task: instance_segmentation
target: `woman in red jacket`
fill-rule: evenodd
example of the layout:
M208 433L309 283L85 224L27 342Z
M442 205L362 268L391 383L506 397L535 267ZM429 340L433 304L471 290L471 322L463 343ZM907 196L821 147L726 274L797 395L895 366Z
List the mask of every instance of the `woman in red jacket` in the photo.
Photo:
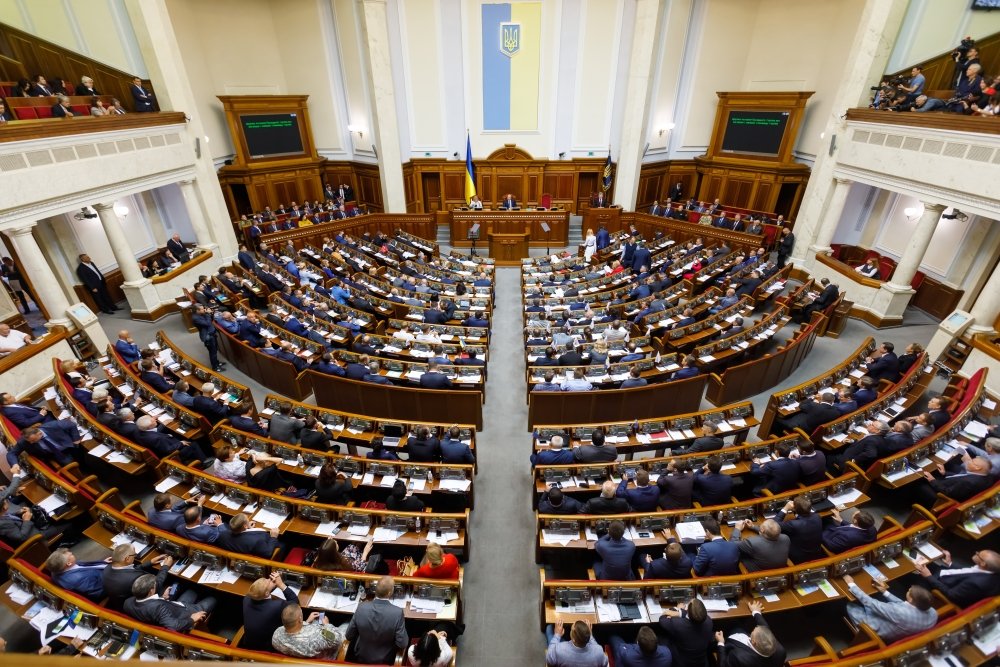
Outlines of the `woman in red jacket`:
M457 558L452 554L443 552L442 548L437 544L431 543L427 547L423 560L412 576L424 578L443 579L458 579L459 565Z

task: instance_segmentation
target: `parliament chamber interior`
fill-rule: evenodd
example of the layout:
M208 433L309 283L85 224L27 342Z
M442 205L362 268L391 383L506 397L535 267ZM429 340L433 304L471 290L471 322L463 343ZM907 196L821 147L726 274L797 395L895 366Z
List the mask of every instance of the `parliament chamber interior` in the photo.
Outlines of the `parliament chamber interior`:
M973 667L1000 661L1000 15L985 0L200 0L0 0L0 646L23 664L57 664L67 659L412 665Z

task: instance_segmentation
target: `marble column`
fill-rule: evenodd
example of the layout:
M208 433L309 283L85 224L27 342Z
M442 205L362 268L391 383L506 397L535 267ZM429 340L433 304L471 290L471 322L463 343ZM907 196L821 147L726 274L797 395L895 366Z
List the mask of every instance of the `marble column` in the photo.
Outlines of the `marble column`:
M614 202L626 209L634 209L637 193L648 124L652 77L656 66L654 56L657 52L656 45L662 8L659 0L638 0L635 4L636 11L624 107L622 114L622 128L614 190Z
M70 302L60 286L43 253L32 234L35 222L25 226L5 230L25 272L30 278L34 293L48 315L46 326L50 328L57 325L72 327L71 321L66 314L70 307Z
M99 203L93 207L96 209L111 248L124 279L122 287L133 314L150 313L159 307L160 303L156 290L149 279L142 275L134 252L128 242L113 204Z
M214 250L217 246L206 222L203 210L194 179L179 181L179 187L196 237L195 244Z
M969 333L982 333L994 331L993 326L1000 311L1000 264L998 264L970 309L970 313L975 320L969 329Z
M363 32L362 47L370 79L368 88L371 99L369 106L373 114L373 124L372 133L377 149L384 209L388 213L406 213L406 201L402 168L403 159L400 146L394 84L390 58L389 37L386 0L360 0L359 7Z
M825 253L831 250L830 245L840 221L852 182L848 179L835 178L835 185L814 240L810 247L810 256L807 261L814 262L816 253Z
M866 0L857 24L848 59L840 76L840 83L831 97L830 114L823 125L825 137L822 150L817 156L800 208L794 221L796 242L789 260L797 265L807 265L811 247L816 244L816 237L830 201L837 158L836 150L827 151L835 137L840 144L847 140L846 122L841 116L845 109L867 105L868 88L877 83L884 72L910 0Z
M923 202L924 210L913 229L906 247L897 265L889 282L899 288L909 288L913 278L921 263L935 231L945 206L940 204L931 204Z

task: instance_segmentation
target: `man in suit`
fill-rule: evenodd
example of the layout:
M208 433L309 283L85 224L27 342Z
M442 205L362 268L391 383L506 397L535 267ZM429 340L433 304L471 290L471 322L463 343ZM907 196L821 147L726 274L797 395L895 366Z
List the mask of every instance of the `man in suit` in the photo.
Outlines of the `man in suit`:
M425 427L420 427L417 431L410 436L406 444L406 451L408 460L418 462L439 462L441 458L440 442L438 438L432 434L429 428Z
M608 640L613 654L616 667L668 667L672 664L670 650L665 646L661 646L654 631L647 626L641 626L638 632L636 643L627 645L619 635L612 635Z
M633 264L636 248L636 241L630 236L622 245L622 251L619 260L622 267L631 267Z
M671 380L685 379L699 375L700 371L697 367L697 359L692 355L687 355L684 360L684 366L672 374Z
M92 261L88 254L84 253L79 256L79 262L75 273L91 294L97 306L102 312L110 314L118 310L110 296L105 278L103 274Z
M899 361L897 356L894 352L894 346L891 342L885 341L880 347L880 355L877 357L869 357L867 361L867 370L866 374L877 382L883 379L893 383L897 382L900 378L899 369Z
M567 351L559 356L559 366L578 366L583 365L583 357L576 347L575 343L571 341L567 345Z
M659 506L664 510L688 508L692 506L692 496L694 484L694 475L691 469L690 462L684 459L672 459L667 465L666 472L658 477L656 484L660 491L660 497Z
M347 640L351 642L348 659L365 664L393 664L397 650L406 648L410 641L405 628L403 610L389 602L394 590L394 580L387 575L379 579L375 587L375 600L369 603L361 603L352 617L346 633Z
M137 579L146 574L154 574L159 569L169 569L173 563L173 559L169 555L163 554L154 557L148 564L144 564L137 560L135 548L130 544L120 544L113 550L110 565L102 570L102 580L105 595L111 599L111 606L116 609L120 607L123 602L132 595L132 587Z
M677 182L669 191L669 199L673 201L681 201L683 194L683 186L681 182Z
M101 95L94 86L93 78L84 75L81 79L81 83L76 86L75 94L78 96L82 96L93 97Z
M65 589L82 595L93 601L97 601L104 597L103 578L103 571L111 560L110 558L102 561L78 562L74 553L65 548L60 548L50 554L45 562L45 567L56 584Z
M192 589L187 590L175 600L162 599L155 591L163 589L169 569L162 567L158 575L144 574L133 584L132 595L124 604L124 612L144 623L162 627L176 632L187 633L197 624L203 621L216 606L215 598L208 597L198 600L196 592Z
M598 208L604 208L608 206L608 202L603 191L599 191L593 198L593 207Z
M601 492L598 497L587 500L580 509L581 514L597 515L620 514L629 512L630 508L627 501L623 498L616 497L616 486L613 481L607 480L602 485Z
M848 604L846 608L847 615L856 626L863 623L869 626L882 641L888 644L930 629L937 623L937 613L933 606L934 599L930 592L922 586L911 586L902 601L888 591L888 582L884 579L874 579L873 584L878 594L883 595L881 600L871 597L859 587L850 575L845 575L843 579L852 595L856 598L857 602Z
M800 443L798 447L798 456L793 456L799 465L800 482L807 485L816 484L826 479L826 457L823 451L817 450L813 442L807 440Z
M574 456L572 451L563 447L564 441L562 436L555 435L551 438L548 449L542 449L537 452L531 454L530 461L532 465L572 464L574 461ZM614 489L612 486L612 497L614 494Z
M445 438L441 440L439 446L441 454L441 460L445 463L449 463L470 464L475 463L475 457L469 445L465 444L461 439L461 430L456 426L451 426L448 430Z
M177 534L186 539L209 544L216 543L222 533L228 532L228 528L222 521L219 515L213 514L202 521L202 508L198 506L188 506L183 513L183 521L176 529Z
M720 667L780 667L785 664L786 650L777 640L765 621L762 613L763 603L757 599L748 604L756 624L749 636L745 633L732 633L726 640L722 631L716 631L718 662Z
M755 485L753 493L758 496L763 494L764 489L774 494L780 493L795 487L798 482L800 474L798 463L789 456L793 446L787 442L781 442L775 446L776 460L767 460L759 464L755 461L751 467L751 476L754 480Z
M599 251L609 246L610 244L610 234L604 226L601 226L596 234L596 246Z
M153 359L146 358L140 361L140 370L139 379L155 391L162 394L166 394L172 391L174 385L166 380L158 370L156 363Z
M775 520L767 519L758 527L748 520L737 521L730 537L730 541L737 542L741 561L748 571L770 570L785 567L788 559L791 541L788 535L783 534L780 526ZM745 529L760 533L754 536L741 539L741 532Z
M591 435L591 443L577 446L573 448L573 456L575 461L581 463L603 463L615 461L618 455L617 448L613 445L606 444L606 437L604 431L599 428L593 431Z
M420 386L424 388L439 389L448 389L452 387L452 382L445 374L439 371L439 365L435 362L430 362L427 366L427 371L422 374L419 381Z
M831 513L831 518L823 530L822 537L822 545L834 553L840 553L874 541L877 537L874 517L868 512L863 510L855 512L850 524L845 523L838 510L834 509Z
M33 97L48 97L54 94L51 87L47 82L44 76L40 75L36 75L32 80L32 84L28 94Z
M325 374L343 377L345 373L344 369L334 361L333 353L326 352L311 365L311 370Z
M246 245L240 245L237 257L240 265L247 270L253 270L256 265L256 258L251 254Z
M937 499L937 494L942 494L958 502L963 502L984 491L992 485L994 480L990 472L991 467L988 459L978 457L966 459L960 472L948 473L943 465L938 464L936 472L942 476L938 477L924 470L924 479L918 481L913 493L916 503L920 504L929 509L934 505Z
M185 245L182 241L179 234L175 234L167 242L166 247L178 262L183 263L190 261L191 257Z
M19 429L23 429L46 422L51 422L56 420L55 416L50 413L47 408L37 409L31 406L19 403L14 395L6 392L0 395L0 412L7 418Z
M629 475L624 475L616 491L616 496L626 500L634 512L651 512L656 510L659 500L659 488L655 485L649 485L650 479L648 471L640 468L634 475L635 488L628 488L631 481Z
M740 279L737 283L735 294L737 297L741 297L745 295L752 295L755 290L761 285L762 281L760 272L755 270L751 272L749 276Z
M823 557L822 540L823 527L821 516L812 511L812 503L806 495L799 495L792 500L788 501L774 519L778 524L782 533L790 538L788 557L793 563L798 564ZM792 518L787 517L792 514Z
M794 235L789 227L782 227L778 244L777 253L776 266L779 270L784 267L788 256L793 252L795 241Z
M665 548L663 557L654 559L647 553L643 558L645 565L643 579L686 579L691 577L692 560L673 536L670 529L664 529L663 533L667 540L667 544Z
M838 389L838 394L834 406L841 415L842 415L855 411L858 407L857 401L853 396L853 390L849 387L842 387Z
M942 568L935 565L936 574L929 568L934 564L924 557L919 555L915 568L930 588L940 590L951 602L964 609L984 599L1000 596L1000 555L996 551L983 549L972 554L972 567L955 568L950 553L943 550Z
M110 427L118 434L132 442L137 443L139 434L136 422L135 414L132 409L124 407L116 411L114 417L116 418Z
M877 398L877 383L870 376L862 376L858 381L857 386L852 396L856 402L858 408L863 407Z
M928 414L935 429L940 429L952 418L948 408L951 404L951 399L942 396L930 398L927 406Z
M170 495L165 493L158 493L153 500L153 510L148 515L148 522L154 527L174 533L184 522L184 512L189 506L184 500L174 504ZM204 501L204 494L198 498L200 506Z
M198 461L202 464L202 468L208 468L205 462L209 460L210 456L204 452L198 444L187 441L181 441L169 435L157 432L157 419L147 415L143 415L136 420L137 433L135 442L148 448L161 458L165 457L174 452L178 452L181 461L187 463Z
M560 489L553 487L542 493L538 501L538 505L537 509L539 514L549 514L572 515L580 512L582 506L580 502L573 498L562 493Z
M913 445L914 443L911 433L913 428L911 423L905 420L900 420L895 423L888 432L884 433L883 440L883 446L877 448L877 455L879 459L887 457L899 452Z
M363 380L365 376L369 374L369 359L367 355L363 355L355 361L349 361L344 368L346 379Z
M235 553L251 555L265 559L271 559L276 550L280 550L282 546L278 539L278 529L265 530L258 529L245 513L241 512L233 516L229 522L229 530L221 533L215 544L219 547Z
M601 536L595 544L597 559L594 564L595 576L600 580L611 580L626 581L635 579L633 566L636 554L635 544L630 540L624 537L625 529L624 523L618 519L610 523L607 535Z
M272 637L275 630L282 625L280 616L287 605L298 605L298 595L284 583L279 572L273 571L268 578L259 578L251 584L243 601L243 622L244 634L240 642L240 648L268 651L272 650ZM277 598L271 594L277 589L281 594L282 598Z
M153 94L143 88L141 79L135 76L130 87L133 98L136 112L150 112L154 111L153 104Z
M798 322L808 322L813 312L823 311L835 302L839 294L839 290L837 285L831 283L829 279L825 277L820 280L822 290L818 296L810 303L804 307Z
M696 576L701 577L732 575L739 573L740 552L738 544L724 539L721 534L718 522L714 519L709 518L701 521L702 526L706 534L705 541L698 550L693 566Z
M641 240L637 242L633 255L631 266L633 273L638 274L642 268L646 270L650 268L652 261L651 253Z
M52 118L70 118L75 116L70 107L70 100L68 96L64 95L58 95L56 103L51 106Z
M803 400L797 413L787 418L776 420L779 432L787 432L800 427L807 435L811 435L814 430L821 425L839 418L840 414L834 405L834 394L830 392L824 392L818 397L818 401L814 398Z
M206 417L211 424L216 424L229 416L229 409L218 400L214 398L216 387L212 382L207 382L202 385L202 390L200 395L194 397L192 407L194 411Z
M887 425L882 422L874 420L869 420L863 425L869 434L850 444L839 454L831 456L827 462L832 472L845 472L847 461L853 461L864 471L877 460L879 449L885 447L884 435L888 430Z
M23 451L47 462L54 467L61 467L73 462L83 454L80 445L82 437L75 423L69 419L48 422L23 429L19 438L12 448L7 450L6 459L9 466L18 465L18 458Z
M728 475L720 473L723 463L721 456L714 455L709 458L704 467L695 471L692 489L692 499L704 506L722 505L731 502L733 479Z
M512 194L507 194L500 204L500 209L504 210L508 210L513 209L517 207L517 202Z
M717 435L719 430L717 422L707 421L702 425L702 436L695 439L691 445L684 453L688 454L693 453L715 451L723 448L725 443L723 439Z
M236 410L237 414L230 416L230 425L241 431L263 437L267 437L268 433L253 417L254 407L252 401L244 401Z
M391 385L393 384L389 378L380 373L379 361L370 361L368 367L368 371L361 379L361 381L384 385Z
M291 405L287 403L281 403L276 413L271 415L269 424L268 437L290 444L295 444L299 442L299 436L304 425L303 420L291 416Z

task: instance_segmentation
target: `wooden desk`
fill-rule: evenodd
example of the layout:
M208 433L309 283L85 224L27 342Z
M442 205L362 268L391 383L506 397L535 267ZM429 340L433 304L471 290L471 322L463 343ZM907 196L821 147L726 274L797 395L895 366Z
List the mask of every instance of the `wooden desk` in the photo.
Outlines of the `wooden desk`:
M480 239L487 238L490 233L503 234L527 232L529 236L529 246L535 248L545 248L551 246L561 247L568 244L569 213L565 211L456 211L437 211L437 224L449 226L450 234L450 242L453 247L471 247L472 242L468 240L468 231L475 223L480 225ZM550 232L544 232L540 226L544 221L550 228ZM527 256L526 252L518 258Z
M500 233L488 232L489 244L489 253L498 266L519 266L521 258L528 256L528 252L530 232L514 233Z
M602 226L606 228L611 234L622 230L621 211L620 207L613 208L588 208L583 213L581 236L585 238L587 229L591 229L596 232Z

